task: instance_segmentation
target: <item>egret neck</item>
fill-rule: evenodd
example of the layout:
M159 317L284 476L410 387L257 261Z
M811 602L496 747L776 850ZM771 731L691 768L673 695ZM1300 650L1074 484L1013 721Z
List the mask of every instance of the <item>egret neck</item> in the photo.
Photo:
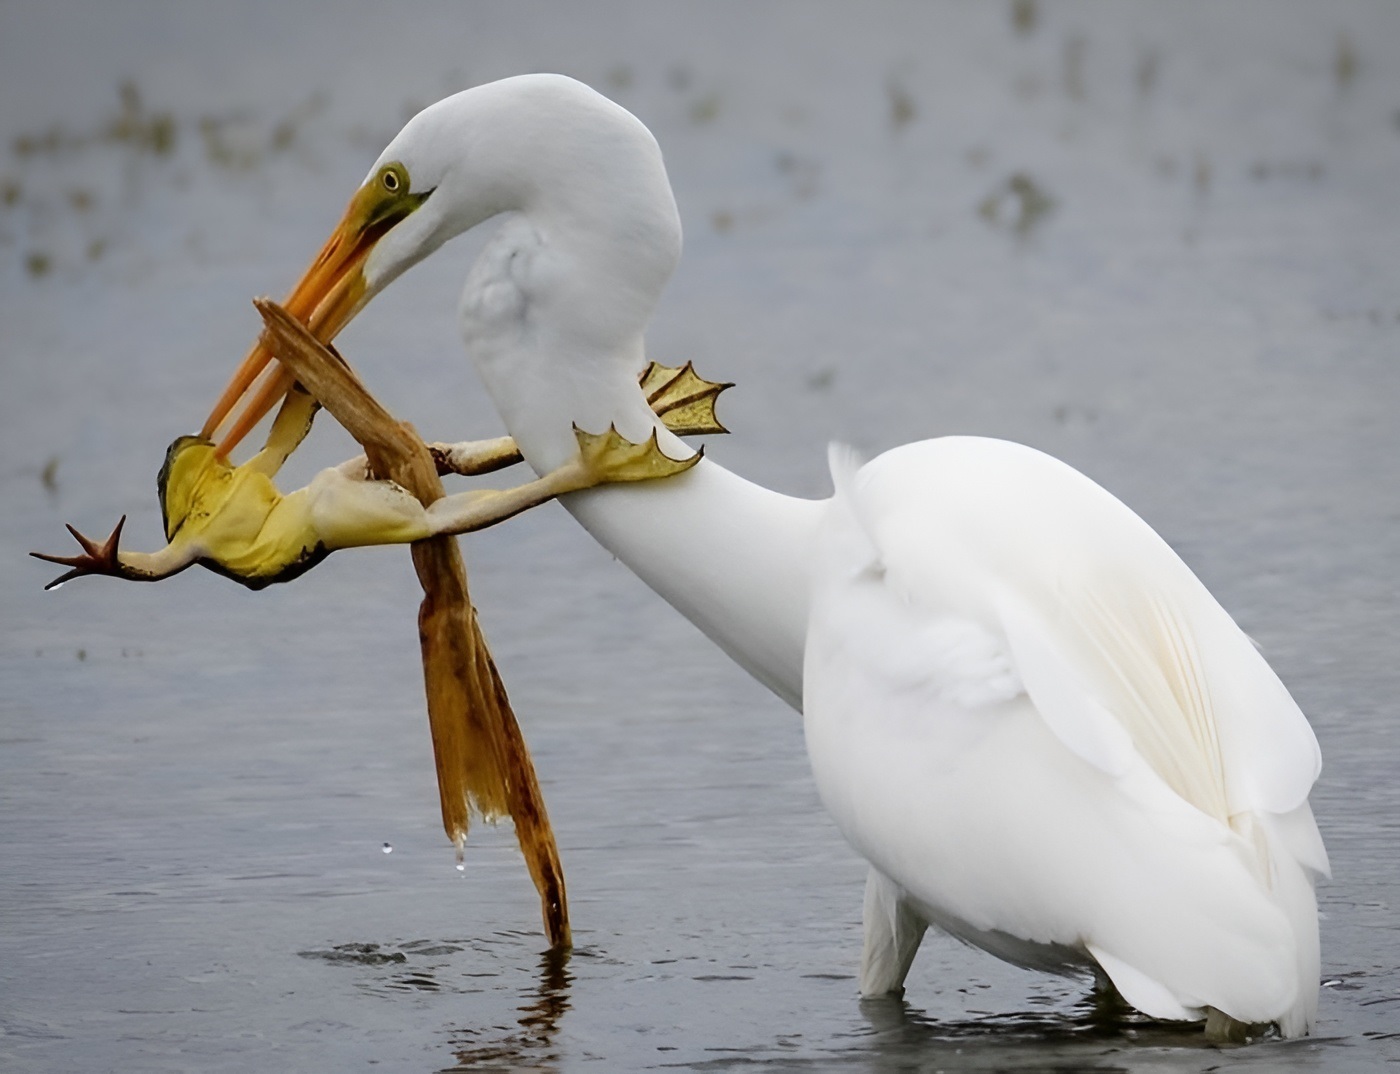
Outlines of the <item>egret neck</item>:
M612 426L630 442L643 443L655 427L662 452L676 460L692 452L657 420L636 381L646 362L643 333L681 253L681 224L660 149L647 128L622 107L563 75L517 77L463 91L418 113L380 155L327 244L289 298L291 312L326 342L380 291L449 240L489 221L497 229L474 264L463 293L459 316L467 348L524 458L542 476L569 462L578 448L573 428L600 434ZM806 548L823 505L768 492L704 460L682 475L640 487L570 493L563 503L596 538L747 670L795 707L800 706L807 609ZM281 372L259 386L271 356L261 344L251 352L206 422L206 436L232 421L217 449L223 457L291 389L291 376Z
M808 603L804 548L814 532L825 503L771 492L704 459L679 477L636 485L599 487L563 496L560 501L594 538L758 680L799 711ZM633 303L643 315L619 337L599 332L597 323L578 328L570 312L590 309L589 295L562 302L557 290L541 295L530 285L533 279L557 280L551 263L577 257L523 213L505 222L476 262L465 288L460 313L464 339L487 389L527 463L543 475L566 461L575 449L574 426L598 433L614 425L627 439L641 443L655 428L663 452L674 458L687 458L693 450L663 426L637 385L637 374L645 364L641 330L653 302L640 302L633 284ZM607 287L607 276L593 271L585 279L590 289ZM659 291L670 269L647 281Z

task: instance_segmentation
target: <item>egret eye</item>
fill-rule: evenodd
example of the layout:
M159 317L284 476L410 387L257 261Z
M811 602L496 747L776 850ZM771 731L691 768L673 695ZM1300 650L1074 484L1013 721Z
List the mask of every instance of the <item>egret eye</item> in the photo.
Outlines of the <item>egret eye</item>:
M399 192L404 184L403 180L397 171L391 166L386 166L381 175L381 184L388 193L395 194Z

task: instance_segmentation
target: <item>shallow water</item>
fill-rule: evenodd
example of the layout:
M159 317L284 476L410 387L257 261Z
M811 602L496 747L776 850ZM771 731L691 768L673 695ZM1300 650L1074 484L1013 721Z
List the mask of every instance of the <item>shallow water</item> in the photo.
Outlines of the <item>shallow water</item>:
M0 9L0 488L0 1064L8 1070L682 1069L1039 1070L1373 1069L1400 1061L1400 798L1396 733L1400 297L1400 7L1261 3L1211 5L707 5L270 5L6 5ZM414 108L465 85L532 68L565 70L610 93L647 121L663 144L687 230L687 253L650 336L653 354L735 382L711 455L742 474L798 494L825 492L825 442L844 438L866 452L950 431L1009 436L1064 457L1128 501L1177 547L1262 647L1315 723L1327 764L1313 799L1337 875L1323 890L1324 984L1317 1037L1222 1052L1177 1029L1095 1015L1076 984L1023 974L943 939L926 940L903 1003L856 1001L862 869L823 816L806 770L799 720L729 663L553 507L466 542L474 593L540 771L567 870L578 951L562 966L542 956L536 902L509 831L476 830L461 874L440 832L413 630L416 585L401 549L341 554L296 583L254 595L200 571L154 587L90 579L44 595L47 571L23 553L64 547L63 521L98 534L126 511L131 548L160 544L153 478L168 441L196 426L258 325L247 299L290 285L381 147ZM433 438L494 434L500 427L459 350L451 311L473 244L463 242L408 276L343 336L344 349L383 400ZM289 481L352 453L348 440L324 422Z

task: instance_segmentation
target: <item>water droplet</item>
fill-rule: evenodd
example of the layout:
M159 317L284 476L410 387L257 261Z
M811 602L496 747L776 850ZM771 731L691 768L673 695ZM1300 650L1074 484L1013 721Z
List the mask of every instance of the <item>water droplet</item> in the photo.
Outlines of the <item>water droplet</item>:
M391 844L385 841L382 846L382 852L387 855L393 853L393 848Z
M465 872L465 867L464 863L459 861L455 866L456 870L460 872Z

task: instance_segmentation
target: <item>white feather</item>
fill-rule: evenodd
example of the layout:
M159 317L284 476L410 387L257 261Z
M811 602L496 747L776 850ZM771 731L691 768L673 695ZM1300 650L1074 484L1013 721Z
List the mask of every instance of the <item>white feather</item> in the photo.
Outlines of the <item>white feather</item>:
M895 449L840 482L822 528L809 623L805 697L809 749L824 802L849 840L934 924L1021 964L1068 971L1096 962L1130 1002L1161 1018L1199 1017L1210 1006L1242 1021L1308 1026L1315 997L1316 920L1306 870L1323 861L1311 818L1266 808L1305 796L1316 768L1312 736L1287 735L1264 751L1241 755L1239 744L1280 720L1279 706L1256 712L1240 700L1270 695L1266 685L1222 687L1221 675L1272 673L1178 557L1134 514L1082 475L1029 448L975 438L951 438ZM873 543L881 571L852 575L833 561L854 530ZM1234 637L1248 662L1228 665L1205 656L1203 638ZM916 655L914 638L949 638L950 622L980 639L977 647L924 644ZM968 704L966 682L1008 686Z
M1313 884L1328 862L1306 801L1321 760L1305 718L1256 649L1179 558L1141 519L1083 475L1031 449L998 441L955 436L896 448L860 467L849 448L830 452L836 494L825 504L776 495L704 461L676 479L571 493L564 505L600 541L763 683L804 711L809 753L821 797L850 844L871 862L863 988L897 989L927 921L1014 963L1057 972L1105 972L1133 1004L1163 1017L1195 1017L1209 1009L1246 1022L1277 1021L1287 1036L1308 1032L1316 1012L1318 949ZM679 218L656 141L634 117L580 84L559 76L526 76L467 91L425 110L384 150L432 197L378 243L364 267L369 295L454 235L499 214L510 215L474 268L462 300L462 328L485 384L529 464L543 474L574 452L573 424L642 438L659 425L636 386L646 324L680 252ZM663 428L659 442L673 458L688 450Z

